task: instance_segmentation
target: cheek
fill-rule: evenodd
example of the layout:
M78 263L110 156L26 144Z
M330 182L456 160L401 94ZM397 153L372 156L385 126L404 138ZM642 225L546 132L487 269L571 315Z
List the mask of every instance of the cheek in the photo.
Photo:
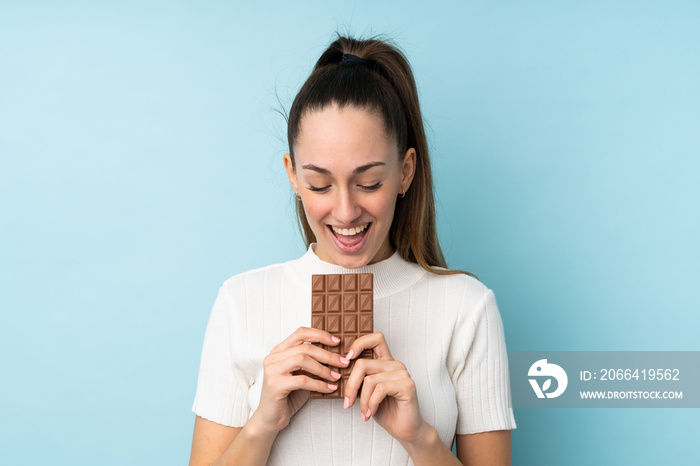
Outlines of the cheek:
M325 217L329 212L329 207L323 202L314 201L316 202L308 202L304 203L304 208L306 213L307 219L310 223L317 223Z
M395 199L391 196L386 196L376 202L374 206L374 210L373 215L376 217L390 222L392 220L395 207Z

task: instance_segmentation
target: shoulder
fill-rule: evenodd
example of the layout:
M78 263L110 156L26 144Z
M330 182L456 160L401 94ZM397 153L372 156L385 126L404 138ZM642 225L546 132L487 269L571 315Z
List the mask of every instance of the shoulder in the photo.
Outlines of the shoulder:
M473 276L464 273L448 274L426 273L426 279L432 285L438 285L443 286L448 294L462 297L466 304L483 300L487 295L492 292L489 288ZM439 270L445 270L447 269L437 268Z
M452 317L456 329L476 328L492 318L498 316L498 309L493 291L475 277L463 273L446 275L433 273L426 273L426 279L430 288L443 290L445 303L451 311L449 313Z
M249 270L232 276L223 282L222 289L232 294L239 294L243 291L253 291L261 289L265 285L269 285L273 287L275 283L280 283L283 277L295 275L294 271L298 270L300 259L295 259L285 262L277 263Z

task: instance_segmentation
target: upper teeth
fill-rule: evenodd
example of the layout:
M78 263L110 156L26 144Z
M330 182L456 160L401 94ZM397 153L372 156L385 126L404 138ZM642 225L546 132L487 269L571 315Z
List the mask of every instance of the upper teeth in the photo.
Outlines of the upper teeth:
M366 223L357 227L348 229L346 228L342 228L335 227L333 226L332 228L335 233L340 234L346 236L350 236L355 235L365 230L369 224L370 223Z

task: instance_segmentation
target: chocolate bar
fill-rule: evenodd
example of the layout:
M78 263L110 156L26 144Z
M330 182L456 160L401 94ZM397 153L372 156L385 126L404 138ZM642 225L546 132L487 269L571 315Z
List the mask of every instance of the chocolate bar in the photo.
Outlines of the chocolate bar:
M340 274L312 275L312 307L311 326L327 331L341 339L340 343L335 346L317 345L329 351L337 354L346 355L354 341L359 337L373 332L373 275L369 273ZM343 398L345 394L345 386L354 365L356 359L353 359L347 368L330 368L341 374L341 379L337 380L338 389L331 393L311 392L311 398ZM373 351L369 349L364 351L357 357L373 359Z

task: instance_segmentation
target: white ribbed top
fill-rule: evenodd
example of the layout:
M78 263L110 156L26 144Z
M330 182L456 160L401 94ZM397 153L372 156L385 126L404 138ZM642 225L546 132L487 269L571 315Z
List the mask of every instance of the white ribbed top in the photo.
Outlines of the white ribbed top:
M228 279L220 289L212 310L205 336L196 395L192 410L199 416L224 425L242 427L259 404L263 373L262 360L272 349L300 326L311 326L311 274L371 272L374 276L374 329L383 333L393 357L404 363L415 382L422 416L435 427L444 443L450 447L455 435L516 428L511 405L507 357L502 323L493 292L472 277L463 274L446 276L433 274L403 259L396 253L386 260L357 269L348 269L322 261L313 252L315 244L300 259L247 272ZM272 448L268 465L413 465L404 448L372 420L362 423L358 404L343 410L343 400L310 399L293 417L287 428L280 432Z

